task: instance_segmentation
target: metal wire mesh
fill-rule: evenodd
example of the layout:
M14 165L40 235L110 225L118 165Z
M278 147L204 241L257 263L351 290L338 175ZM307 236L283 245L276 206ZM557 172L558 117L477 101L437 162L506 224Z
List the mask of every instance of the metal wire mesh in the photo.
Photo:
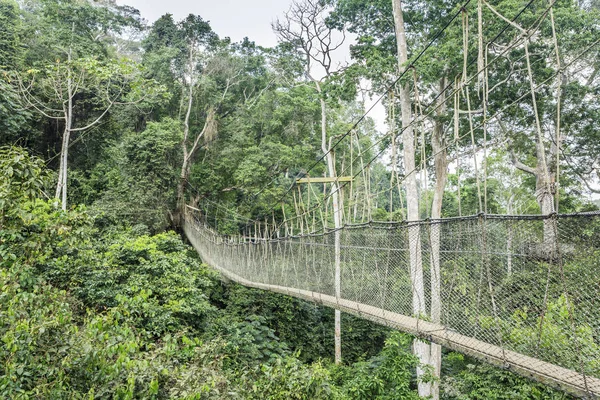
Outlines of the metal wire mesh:
M600 213L589 214L515 217L481 215L472 217L410 223L374 223L346 226L339 231L341 296L335 297L335 232L276 239L258 239L223 237L206 226L199 217L191 214L186 215L185 233L205 262L242 284L296 296L340 309L399 329L567 390L577 395L596 398L600 392ZM411 269L410 238L419 241L422 266L422 292ZM414 301L423 301L426 313L415 315Z

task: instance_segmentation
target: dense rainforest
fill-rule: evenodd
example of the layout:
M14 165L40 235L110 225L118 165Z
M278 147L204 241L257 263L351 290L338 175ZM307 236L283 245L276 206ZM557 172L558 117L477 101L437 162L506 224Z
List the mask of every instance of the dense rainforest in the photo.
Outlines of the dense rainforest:
M221 234L253 234L263 222L286 221L291 214L306 216L284 226L287 233L309 232L316 224L335 226L346 222L385 221L490 213L527 214L595 211L600 151L600 4L596 1L554 0L551 25L545 1L495 0L479 11L487 16L519 16L524 25L536 24L540 31L529 46L514 47L510 37L499 41L506 18L479 28L481 40L498 42L498 64L477 87L487 87L486 96L454 95L451 112L430 112L410 138L397 143L364 114L366 97L381 98L390 130L408 129L401 112L424 110L420 100L406 106L407 93L421 93L423 102L437 102L446 84L461 80L459 75L482 65L466 59L477 52L478 25L464 16L477 13L478 3L410 0L403 2L404 16L397 0L298 0L272 24L280 44L267 48L248 39L235 43L198 14L178 20L168 13L149 25L136 9L106 0L0 0L0 399L419 399L421 382L435 382L434 399L569 399L570 395L446 349L441 352L441 371L435 373L422 366L411 336L347 314L341 314L341 361L336 363L333 310L287 296L251 289L229 282L204 263L180 233L186 204L210 217L209 223ZM357 176L352 191L345 193L343 218L327 204L310 215L304 211L330 189L289 188L297 177L333 177L337 172ZM424 171L418 185L400 188L413 163ZM557 85L535 89L533 118L528 75ZM501 109L502 121L487 130L472 126ZM343 42L353 58L347 66L334 62ZM452 14L463 10L462 24L445 25ZM485 165L485 202L482 193L478 161ZM458 161L473 152L473 164Z

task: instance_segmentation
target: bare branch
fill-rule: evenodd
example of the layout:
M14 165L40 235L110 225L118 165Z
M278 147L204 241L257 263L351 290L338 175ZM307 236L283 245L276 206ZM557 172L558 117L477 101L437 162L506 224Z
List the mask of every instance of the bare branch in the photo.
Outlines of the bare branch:
M518 160L514 152L511 150L510 154L511 156L511 160L514 166L518 169L524 172L531 174L535 176L536 175L536 171L535 169L524 164Z

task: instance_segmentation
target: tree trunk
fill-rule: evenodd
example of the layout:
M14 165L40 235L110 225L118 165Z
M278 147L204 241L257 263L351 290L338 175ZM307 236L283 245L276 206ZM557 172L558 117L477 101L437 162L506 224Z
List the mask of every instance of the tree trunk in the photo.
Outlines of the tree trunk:
M431 141L434 156L436 185L435 186L431 212L431 217L433 220L441 218L444 191L447 183L448 171L448 162L447 153L445 145L443 123L438 119L436 122ZM441 239L440 224L434 223L430 227L431 261L431 319L433 323L441 323L441 266L440 249ZM435 400L439 399L439 381L441 370L441 346L431 342L430 362L434 370L434 375L438 380L432 384L432 398ZM446 85L446 81L443 77L440 81L440 94L437 115L439 118L445 112L445 96L443 92Z
M553 189L554 187L554 174L547 174L545 171L549 168L543 168L540 161L536 169L536 199L541 210L541 214L547 216L555 212L555 205ZM543 225L543 250L549 257L556 248L556 239L555 222L551 219L545 219Z
M507 229L507 251L506 249L507 257L507 275L510 277L512 274L513 256L512 251L513 253L513 239L514 235L512 223L509 223ZM508 201L507 208L507 213L510 215L514 215L513 204L515 196L516 195L512 194L511 195Z
M403 134L403 142L407 212L408 221L417 221L419 217L419 208L417 183L416 179L414 133L411 125L411 111L410 88L406 83L400 90L399 94L401 106ZM410 273L412 290L413 314L418 317L426 316L425 297L422 262L420 226L416 225L408 228L409 240L409 255ZM396 33L398 56L398 66L400 72L404 71L406 62L408 61L406 37L401 0L392 0ZM418 391L420 396L426 397L432 395L432 385L421 381L425 373L423 366L430 364L430 345L417 339L413 343L414 352L421 364L417 369Z
M65 144L68 134L67 123L68 125L68 114L66 110L64 111L65 119L65 129L63 133L59 162L58 178L57 185L55 193L55 198L59 200L61 199L63 189L64 185L64 156L66 151L65 148Z
M70 128L65 130L64 140L63 138L64 145L63 168L62 172L63 176L62 181L62 196L61 198L62 210L65 211L67 210L67 199L68 177L67 173L68 169L68 159L70 136L71 133ZM67 124L71 125L71 116L68 117L69 123Z
M554 175L550 171L550 166L546 158L543 133L537 104L536 91L530 60L528 45L528 40L525 40L525 47L526 62L532 100L533 110L535 118L537 135L536 155L538 160L535 172L536 178L536 198L543 215L548 215L554 212ZM554 221L547 219L544 222L544 233L543 244L544 251L551 253L556 247L556 239Z
M180 180L177 189L177 202L174 222L177 227L181 227L183 223L183 215L185 204L185 186L189 178L191 157L191 153L188 149L188 143L190 132L190 120L193 103L193 99L194 79L193 75L194 61L193 43L189 50L188 70L189 76L188 101L188 105L184 121L184 133L181 146L182 148L183 158L180 176Z
M528 166L517 160L516 156L513 151L511 155L513 164L517 169L535 176L536 180L536 189L535 196L542 215L547 216L555 212L554 192L555 188L555 173L549 173L549 167L545 162L545 157L541 159L540 154L543 154L543 144L538 139L537 148L538 161L535 168ZM557 242L555 222L551 219L545 219L543 223L543 251L548 257L557 247Z
M68 154L70 141L70 137L72 129L73 101L73 83L71 67L72 53L70 48L68 53L67 74L67 105L63 107L65 126L62 141L57 185L56 192L56 198L61 200L61 207L64 212L67 208L67 181L68 177L67 173L68 167Z
M333 210L335 233L334 232L335 261L334 283L336 300L341 299L341 234L340 229L342 225L342 218L340 206L339 187L338 182L333 182L331 186L333 203ZM321 143L322 151L326 156L329 178L336 178L335 162L333 154L330 150L327 139L327 126L326 105L325 101L322 97L320 100L321 112L321 131L322 139ZM336 364L340 364L342 360L341 355L341 312L335 309L335 360ZM318 93L321 95L322 91L319 83L315 82Z

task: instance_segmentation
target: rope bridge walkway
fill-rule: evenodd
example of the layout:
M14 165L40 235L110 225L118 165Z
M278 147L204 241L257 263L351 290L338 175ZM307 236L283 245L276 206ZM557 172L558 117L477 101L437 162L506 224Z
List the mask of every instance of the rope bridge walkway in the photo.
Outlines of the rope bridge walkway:
M187 210L183 230L204 261L230 279L243 285L293 296L338 309L400 330L586 398L600 398L600 321L596 315L600 304L600 213L541 216L497 216L485 215L408 223L374 223L351 225L317 234L279 238L224 237L208 227L200 214ZM423 274L412 279L409 246L410 238L419 238ZM415 302L422 302L437 321L413 313ZM439 293L440 310L432 310L431 294ZM415 298L415 285L424 287L425 299ZM339 277L335 272L336 258L340 265Z

